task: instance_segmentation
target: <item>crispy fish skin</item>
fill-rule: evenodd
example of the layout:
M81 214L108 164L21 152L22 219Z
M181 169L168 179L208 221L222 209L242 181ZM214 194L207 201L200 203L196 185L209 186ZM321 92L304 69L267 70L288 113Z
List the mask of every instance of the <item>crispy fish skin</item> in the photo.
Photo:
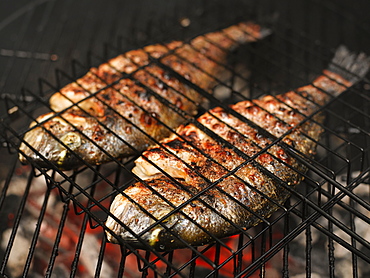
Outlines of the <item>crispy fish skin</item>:
M187 247L188 245L199 246L242 231L261 222L282 206L290 194L289 188L293 188L299 184L306 169L299 159L312 156L317 142L323 130L320 125L324 118L322 114L315 112L330 99L344 91L366 73L369 67L369 60L363 53L356 57L341 46L337 52L331 65L311 84L277 96L267 96L254 100L240 102L230 107L239 117L219 107L212 109L198 119L196 124L192 123L178 128L176 133L147 150L137 161L133 171L142 181L136 183L117 195L111 206L110 210L114 217L108 217L106 225L117 236L134 247L145 249L152 248L161 251ZM107 231L108 240L118 243L117 238ZM351 76L345 69L353 72L356 76ZM273 143L276 138L281 140L277 143ZM292 149L298 156L292 154Z
M238 24L216 32L196 37L188 43L176 41L163 45L158 44L147 46L142 49L133 50L112 59L96 68L91 68L87 74L64 87L50 98L50 106L53 111L39 117L32 123L20 146L20 162L27 163L29 159L42 167L50 167L50 163L63 170L72 169L87 163L92 164L102 164L116 158L126 157L136 154L153 144L153 139L157 140L168 136L170 132L186 119L174 110L179 108L191 117L197 112L197 104L202 101L202 96L196 91L174 77L170 76L163 68L153 63L151 59L156 59L162 64L172 69L206 91L210 91L216 84L216 78L221 78L226 69L217 63L225 63L229 51L241 44L255 41L267 35L268 31L253 22Z

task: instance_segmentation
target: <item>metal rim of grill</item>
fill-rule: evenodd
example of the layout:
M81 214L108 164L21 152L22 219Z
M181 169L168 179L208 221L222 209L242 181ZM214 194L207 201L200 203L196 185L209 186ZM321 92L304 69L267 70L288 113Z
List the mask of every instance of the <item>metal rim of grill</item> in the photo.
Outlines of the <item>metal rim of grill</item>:
M72 74L64 70L55 70L56 82L41 78L37 87L20 89L17 95L8 94L6 85L0 96L0 105L6 112L0 111L0 152L8 161L4 163L6 172L0 176L0 227L0 275L11 277L14 272L12 262L17 255L18 241L26 239L27 252L21 259L20 276L39 275L50 277L59 273L75 276L88 275L106 277L258 277L268 277L273 265L286 277L324 275L328 277L345 277L343 268L349 267L352 277L366 277L369 273L365 266L370 263L370 245L366 227L369 223L370 145L370 81L366 79L319 109L325 112L327 119L322 126L325 132L318 145L317 155L312 159L305 157L302 161L309 169L304 181L295 190L291 190L292 196L280 210L257 226L234 236L206 246L162 253L136 250L128 245L111 245L104 235L105 221L113 197L134 182L134 178L130 171L135 158L120 161L116 159L110 164L98 166L86 165L78 170L66 172L40 169L35 165L22 167L18 161L18 147L30 122L37 116L49 110L47 100L50 95L66 84L75 81L91 67L103 63L109 58L150 43L159 43L173 39L188 39L196 34L217 29L218 18L224 19L221 25L226 26L236 19L222 14L225 5L220 1L215 4L202 3L192 14L190 27L178 23L181 13L158 22L156 18L136 28L134 18L128 25L138 38L118 37L116 43L107 42L103 54L89 53L87 62L69 60L72 65ZM189 83L209 101L198 105L200 114L210 107L221 106L228 110L227 105L245 99L253 99L263 94L280 93L308 84L326 67L338 42L361 51L370 43L364 36L369 31L350 15L333 4L313 0L300 2L311 12L320 11L318 23L310 18L310 14L302 16L304 22L298 30L292 27L293 20L299 21L287 7L279 7L271 1L265 1L258 5L248 1L239 1L241 6L250 8L250 14L272 15L277 10L284 15L273 21L274 31L272 36L256 44L244 46L232 53L228 66L232 77L226 82L221 81L212 95ZM86 261L87 247L96 248L92 266ZM171 74L185 83L186 79L165 67ZM317 24L323 28L320 35L313 31ZM67 259L69 267L59 267L63 259ZM37 266L43 259L42 274ZM18 62L13 58L10 69ZM55 7L48 5L50 15ZM151 62L163 67L157 59ZM239 6L226 8L237 11ZM219 91L226 95L220 100ZM124 76L135 81L133 75ZM195 121L190 117L183 115L189 121ZM75 246L66 244L69 239ZM339 22L337 30L332 26ZM239 65L249 68L240 70ZM356 32L350 33L352 27Z

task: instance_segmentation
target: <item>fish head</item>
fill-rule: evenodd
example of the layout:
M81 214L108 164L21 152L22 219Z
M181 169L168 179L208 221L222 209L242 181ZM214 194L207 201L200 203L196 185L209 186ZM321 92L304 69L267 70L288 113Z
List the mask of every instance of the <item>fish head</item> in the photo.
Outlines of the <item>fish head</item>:
M81 163L75 154L78 153L79 148L83 145L84 141L81 134L59 117L53 117L54 113L50 113L42 118L39 118L31 124L30 129L25 135L23 141L20 146L20 153L19 157L21 162L24 163L31 161L41 167L50 168L50 164L55 164L59 169L66 170L74 168L77 164Z
M160 251L165 251L183 247L185 244L177 232L177 229L184 219L182 215L178 213L173 213L173 207L159 201L152 203L150 207L138 207L133 201L121 194L118 194L111 205L112 214L116 217L109 216L106 222L106 226L111 232L107 231L106 234L109 241L115 243L126 243L131 247L144 250L153 249ZM152 192L146 191L139 187L130 187L127 193L130 197L139 194L144 198Z
M204 221L202 220L203 214L197 216L197 207L199 212L199 204L195 206L192 202L177 212L176 208L189 198L188 196L181 200L174 197L172 204L167 203L150 189L159 184L157 179L148 180L146 185L139 183L128 188L121 194L117 195L111 205L110 210L111 214L106 221L106 225L107 229L106 233L108 241L121 244L127 244L133 248L148 250L155 250L160 252L189 247L189 245L198 246L215 240L211 233L205 232L201 227ZM196 222L191 218L198 219ZM164 191L159 190L162 194Z
M126 232L126 236L121 237L125 243L127 243L132 247L139 249L147 250L153 249L160 252L168 251L180 248L184 248L186 246L186 242L181 239L174 229L178 220L174 219L173 221L169 220L158 222L158 225L146 232L133 235L129 235Z
M81 146L82 142L81 135L76 132L67 132L67 133L63 135L60 139L60 141L58 147L60 151L56 154L55 158L56 164L60 167L58 168L63 168L64 164L68 165L72 164L69 161L71 157L71 153L74 152Z

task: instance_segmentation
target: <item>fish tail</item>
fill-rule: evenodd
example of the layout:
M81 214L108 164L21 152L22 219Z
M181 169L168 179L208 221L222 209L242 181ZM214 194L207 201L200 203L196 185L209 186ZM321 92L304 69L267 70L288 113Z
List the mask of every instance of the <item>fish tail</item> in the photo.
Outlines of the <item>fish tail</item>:
M343 45L338 47L333 58L329 64L326 70L324 70L322 75L313 82L315 89L309 93L313 99L319 104L324 104L332 97L336 97L346 90L355 83L364 78L368 71L370 66L370 59L366 54L362 53L359 54L351 52Z
M370 58L364 53L357 54L349 51L345 46L341 45L337 49L333 58L329 65L327 70L335 74L337 74L346 80L353 84L364 78L368 71L370 66Z
M265 38L272 33L272 30L266 27L260 25L251 21L246 22L242 22L238 24L228 27L220 31L215 32L206 34L207 39L213 41L218 44L222 48L230 50L235 48L242 44L244 44L257 41Z
M272 30L268 28L251 21L247 22L242 22L238 24L225 29L224 28L224 33L226 33L231 38L240 44L244 43L251 42L263 39L270 35L272 32ZM241 36L238 32L235 32L235 28L242 32Z

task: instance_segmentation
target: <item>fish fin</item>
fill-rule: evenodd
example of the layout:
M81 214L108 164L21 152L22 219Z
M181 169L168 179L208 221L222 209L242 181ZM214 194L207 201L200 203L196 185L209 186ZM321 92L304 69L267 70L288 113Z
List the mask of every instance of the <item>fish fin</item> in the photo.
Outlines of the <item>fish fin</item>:
M338 47L332 60L328 67L328 70L334 73L339 75L353 84L364 78L368 71L370 66L370 58L364 53L357 54L349 51L344 45Z
M261 27L260 32L259 30L259 35L258 39L260 39L260 40L265 38L273 33L272 29L265 27Z

